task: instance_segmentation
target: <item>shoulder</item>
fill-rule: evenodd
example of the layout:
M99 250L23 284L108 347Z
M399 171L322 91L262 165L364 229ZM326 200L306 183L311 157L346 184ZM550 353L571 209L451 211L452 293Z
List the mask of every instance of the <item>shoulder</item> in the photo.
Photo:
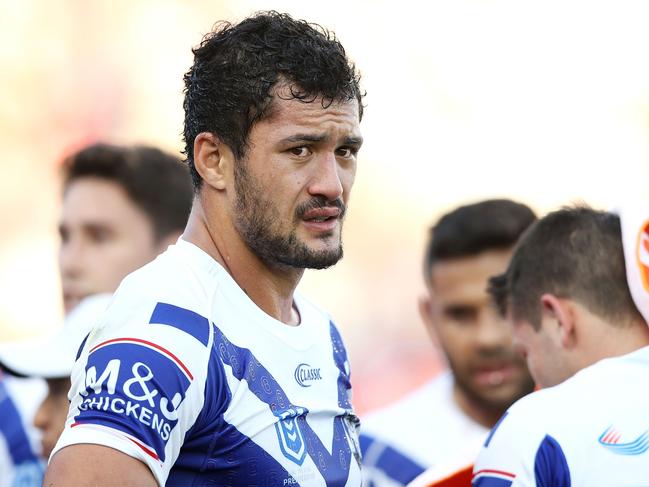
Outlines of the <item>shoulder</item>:
M418 388L392 403L370 413L364 418L363 423L369 433L375 432L379 435L384 431L400 423L405 418L409 418L409 421L422 422L434 422L442 424L447 423L449 419L462 414L457 407L452 399L452 387L453 379L450 372L446 371L441 373Z

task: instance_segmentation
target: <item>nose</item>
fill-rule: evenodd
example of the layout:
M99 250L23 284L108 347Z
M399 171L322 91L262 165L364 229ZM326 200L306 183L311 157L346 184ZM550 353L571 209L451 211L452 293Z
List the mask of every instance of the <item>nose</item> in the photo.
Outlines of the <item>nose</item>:
M313 196L324 196L329 202L339 198L343 195L344 189L342 179L342 169L333 153L323 155L323 156L316 161L316 168L310 184L308 188L309 193Z
M476 332L476 340L481 348L486 349L508 348L512 346L512 335L508 323L498 316L496 312L490 309L484 311L480 324Z
M59 251L59 265L61 274L63 277L70 278L76 277L80 274L82 266L83 249L81 244L77 238L68 238L66 241L62 242Z
M50 411L48 397L40 404L34 416L33 420L33 424L38 430L44 431L47 427L51 415Z

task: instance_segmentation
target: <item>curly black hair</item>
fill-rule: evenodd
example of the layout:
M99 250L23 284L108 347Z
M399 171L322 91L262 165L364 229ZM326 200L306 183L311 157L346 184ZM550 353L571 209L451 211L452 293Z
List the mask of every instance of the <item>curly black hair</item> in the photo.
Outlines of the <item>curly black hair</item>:
M333 33L318 25L294 19L288 14L270 11L258 13L236 24L221 21L203 39L199 46L193 49L194 63L185 75L184 128L185 153L196 191L200 188L202 181L194 166L193 144L196 136L203 132L214 133L231 149L238 160L246 154L248 135L254 123L268 116L275 85L283 79L289 84L291 97L306 102L321 99L324 108L334 102L357 100L359 104L359 113L362 118L362 93L359 85L360 77L354 66L347 58L343 47Z

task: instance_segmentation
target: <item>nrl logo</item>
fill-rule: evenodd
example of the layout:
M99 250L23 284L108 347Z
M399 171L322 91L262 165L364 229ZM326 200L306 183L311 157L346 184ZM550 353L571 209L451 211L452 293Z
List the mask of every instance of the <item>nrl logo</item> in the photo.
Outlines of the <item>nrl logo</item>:
M296 382L302 387L309 387L312 385L307 382L309 382L322 379L320 371L320 368L313 368L308 364L302 363L297 366L295 370L294 375Z
M280 413L276 413L278 420L275 424L275 427L279 442L280 448L284 456L296 464L301 466L306 456L306 445L303 434L298 423L298 418L305 415L308 412L306 408L298 407L292 407Z

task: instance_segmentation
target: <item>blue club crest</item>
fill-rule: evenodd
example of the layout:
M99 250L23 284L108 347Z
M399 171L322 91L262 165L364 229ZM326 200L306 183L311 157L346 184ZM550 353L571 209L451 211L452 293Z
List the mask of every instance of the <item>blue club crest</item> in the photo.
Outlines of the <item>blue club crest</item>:
M306 408L298 407L293 407L282 412L276 413L278 420L275 424L275 427L279 442L280 448L284 456L298 465L301 466L306 456L306 446L304 438L299 426L298 418L307 413Z

